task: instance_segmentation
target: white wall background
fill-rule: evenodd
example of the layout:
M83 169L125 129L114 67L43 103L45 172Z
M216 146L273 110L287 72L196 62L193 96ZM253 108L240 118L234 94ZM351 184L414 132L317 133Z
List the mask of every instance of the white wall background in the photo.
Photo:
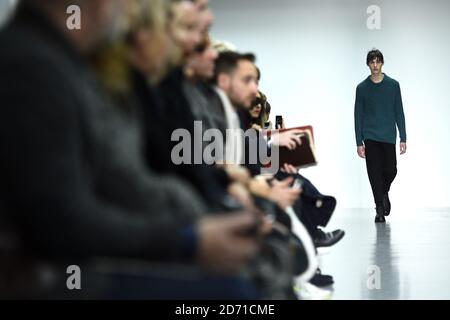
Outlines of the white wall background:
M374 47L380 48L386 58L384 72L400 82L402 90L408 137L408 154L398 158L399 173L391 191L394 206L407 208L431 208L450 207L450 142L450 1L446 0L270 0L211 0L216 19L212 32L212 38L231 41L242 51L256 52L263 74L261 88L268 96L272 105L273 115L282 114L288 127L306 124L314 124L320 166L302 171L305 175L313 180L323 192L335 195L341 207L373 207L373 201L366 173L365 162L357 157L354 135L353 111L356 85L370 74L365 64L366 52ZM368 30L366 22L369 15L365 12L370 5L378 5L381 9L381 31Z

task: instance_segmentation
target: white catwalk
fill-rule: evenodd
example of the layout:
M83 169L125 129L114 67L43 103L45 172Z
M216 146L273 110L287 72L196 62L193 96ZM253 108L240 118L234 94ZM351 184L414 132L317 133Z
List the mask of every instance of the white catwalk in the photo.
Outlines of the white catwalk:
M332 274L335 281L333 299L371 299L393 300L398 299L450 299L450 209L424 210L415 210L399 214L394 211L387 217L387 224L374 224L375 211L366 209L337 210L329 228L337 227L345 229L346 235L343 240L330 249L328 254L321 256L320 262L323 274Z

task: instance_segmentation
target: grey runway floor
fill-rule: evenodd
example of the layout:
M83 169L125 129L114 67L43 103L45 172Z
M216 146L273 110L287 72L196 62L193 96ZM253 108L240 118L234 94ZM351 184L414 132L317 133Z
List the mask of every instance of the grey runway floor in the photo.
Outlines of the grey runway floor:
M406 210L400 213L395 211L388 217L386 225L374 223L374 210L364 209L351 209L349 210L337 210L327 230L342 228L346 231L346 236L337 244L328 250L328 254L320 256L320 262L323 274L332 274L335 280L333 299L385 299L389 300L398 299L450 299L450 209L428 210Z

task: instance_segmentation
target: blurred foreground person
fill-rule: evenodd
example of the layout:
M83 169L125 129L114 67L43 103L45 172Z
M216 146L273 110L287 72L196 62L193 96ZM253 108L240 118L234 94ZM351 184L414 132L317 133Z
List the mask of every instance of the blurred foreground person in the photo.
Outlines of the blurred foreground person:
M134 1L120 0L23 0L16 16L0 35L0 99L2 103L0 121L0 189L0 253L2 260L0 268L0 297L52 298L255 298L259 295L246 281L233 277L258 250L258 218L250 212L203 218L207 207L193 189L174 178L158 176L141 166L138 135L104 92L87 61L87 56L102 46L123 38L126 33L128 11ZM94 263L96 258L170 263L170 267L155 267L144 265L145 272L129 273L126 262ZM71 293L66 286L67 267L74 264L82 266L83 290ZM82 29L68 30L66 9L70 5L82 5Z

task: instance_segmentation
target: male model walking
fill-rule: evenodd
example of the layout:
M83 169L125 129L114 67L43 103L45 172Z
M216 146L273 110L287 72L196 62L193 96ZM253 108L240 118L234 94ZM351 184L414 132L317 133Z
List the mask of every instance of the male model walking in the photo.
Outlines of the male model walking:
M376 215L375 222L385 222L385 216L389 215L391 206L388 194L391 185L397 174L396 146L397 134L397 126L400 134L400 154L406 154L406 133L405 120L399 83L382 72L384 61L383 55L379 50L373 49L368 53L366 63L372 74L357 86L355 108L355 130L358 156L366 159L367 170L376 206Z

